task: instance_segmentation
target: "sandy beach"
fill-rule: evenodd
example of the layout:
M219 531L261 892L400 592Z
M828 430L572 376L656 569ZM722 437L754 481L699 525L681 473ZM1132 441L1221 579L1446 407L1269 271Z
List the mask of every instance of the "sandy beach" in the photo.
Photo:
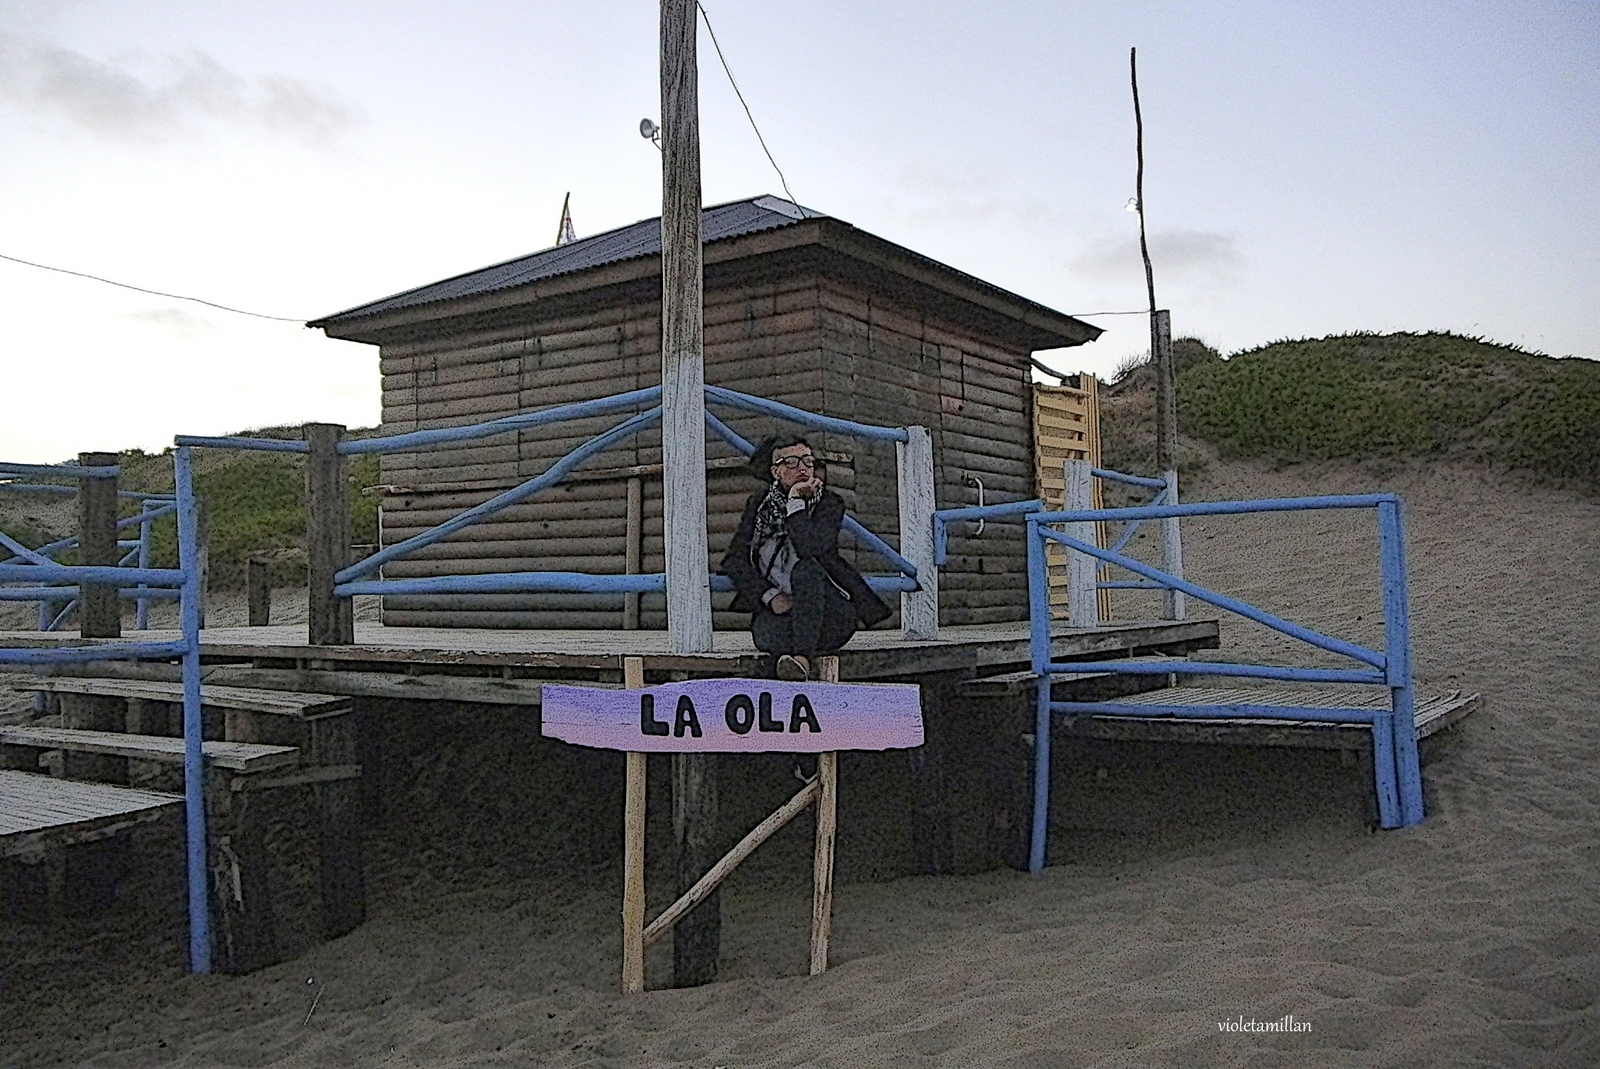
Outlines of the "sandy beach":
M451 820L470 826L490 800L449 798L448 758L418 766L418 782L447 800L436 813L397 816L372 845L369 923L299 959L244 977L186 976L177 857L106 916L0 923L0 1066L544 1067L1093 1067L1600 1066L1600 502L1470 467L1403 467L1384 474L1336 464L1288 469L1218 463L1188 497L1217 499L1396 489L1407 505L1416 673L1422 692L1482 692L1485 708L1425 749L1426 823L1397 833L1367 829L1364 781L1332 753L1061 744L1049 868L1037 877L1015 872L842 883L836 897L832 969L819 979L804 976L810 904L809 819L788 827L724 886L721 983L624 999L618 992L620 863L570 849L530 856L507 849L516 826L480 836L439 836ZM1195 581L1350 639L1379 643L1374 524L1370 512L1211 519L1185 524L1186 569ZM1251 624L1223 620L1223 656L1321 663ZM648 959L650 982L664 984L671 951L658 946ZM1292 1016L1291 1032L1244 1031ZM654 878L652 911L663 905L665 878ZM1118 601L1119 617L1140 611L1132 594Z

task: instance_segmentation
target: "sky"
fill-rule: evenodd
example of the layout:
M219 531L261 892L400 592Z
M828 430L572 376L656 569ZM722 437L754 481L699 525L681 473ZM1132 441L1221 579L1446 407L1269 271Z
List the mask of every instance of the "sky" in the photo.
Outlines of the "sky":
M1127 52L1137 46L1146 156L1145 203L1159 305L1171 309L1173 329L1231 353L1282 338L1360 331L1454 330L1559 356L1600 356L1600 6L1585 2L1096 3L915 0L705 0L712 28L797 201L1107 330L1094 344L1039 355L1062 370L1107 374L1149 345L1140 315L1090 315L1147 307L1134 213L1135 154ZM0 254L291 320L260 319L0 261L0 460L50 463L86 450L161 449L177 434L219 434L307 419L370 426L379 420L377 350L305 329L311 318L552 245L566 193L580 238L660 213L660 153L637 133L640 118L659 119L658 7L642 1L385 0L0 0ZM705 204L783 192L701 26L699 50Z

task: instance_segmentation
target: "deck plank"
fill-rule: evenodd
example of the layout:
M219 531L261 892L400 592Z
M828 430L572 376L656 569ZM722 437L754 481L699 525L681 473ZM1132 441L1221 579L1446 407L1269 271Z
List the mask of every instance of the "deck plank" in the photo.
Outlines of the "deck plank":
M120 829L128 824L156 818L168 809L183 805L182 796L145 790L101 784L56 779L42 775L11 770L0 770L0 857L21 856L41 850L48 835L50 841L60 843L82 841Z

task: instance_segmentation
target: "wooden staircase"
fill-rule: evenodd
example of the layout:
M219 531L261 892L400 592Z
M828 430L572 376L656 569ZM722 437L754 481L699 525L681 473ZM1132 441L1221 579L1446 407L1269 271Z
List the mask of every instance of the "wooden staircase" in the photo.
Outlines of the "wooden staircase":
M358 767L355 762L351 699L329 695L202 686L203 754L214 963L221 972L246 972L296 955L318 940L343 935L365 918ZM123 830L184 813L181 683L80 677L29 680L16 688L46 693L59 708L58 722L0 728L0 863L32 867L52 910L73 892L74 870L120 870Z

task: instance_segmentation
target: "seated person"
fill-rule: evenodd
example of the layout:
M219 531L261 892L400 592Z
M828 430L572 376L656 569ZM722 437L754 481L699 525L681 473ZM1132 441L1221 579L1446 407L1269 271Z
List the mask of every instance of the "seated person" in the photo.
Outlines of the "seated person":
M720 571L732 579L738 592L731 608L752 613L751 630L755 646L775 659L772 669L779 679L808 680L815 656L840 650L860 625L870 626L891 616L891 609L872 591L861 575L838 555L837 540L844 513L843 498L824 488L824 470L805 439L787 434L765 438L750 459L749 472L768 485L749 497L738 530L722 562Z

